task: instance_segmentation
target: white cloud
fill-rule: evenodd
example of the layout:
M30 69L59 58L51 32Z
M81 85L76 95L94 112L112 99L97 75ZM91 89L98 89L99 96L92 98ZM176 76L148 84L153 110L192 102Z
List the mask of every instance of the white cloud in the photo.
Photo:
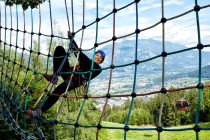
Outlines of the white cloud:
M161 7L161 1L157 2L154 0L150 1L144 1L140 2L139 6L140 5L141 6L142 5L141 9L140 7L139 10L140 11L144 11L152 9ZM182 5L183 3L183 1L181 0L167 0L164 2L164 6L177 5Z
M165 5L172 5L176 4L177 5L182 5L183 4L183 0L166 0Z
M195 20L194 14L193 17L188 16L183 20L175 21L177 20L170 21L166 23L166 40L174 42L181 43L190 47L197 44L197 39L196 24L192 24L192 22L187 21ZM116 26L116 35L117 37L125 35L134 32L135 28L135 5L134 5L118 12L117 16L119 15L116 22L120 24ZM51 0L53 16L53 20L56 20L57 24L57 28L64 33L65 37L68 30L68 27L65 10L64 0ZM107 18L99 22L98 38L98 42L102 42L112 38L113 34L112 21L112 15L111 18ZM41 6L42 18L41 31L42 33L50 35L51 31L49 15L49 6L47 1L45 4ZM93 25L85 29L83 43L83 49L92 48L95 41L96 30L96 26ZM94 0L85 1L85 11L86 9L85 24L87 25L95 20L96 5ZM79 1L74 1L75 31L82 27L82 12L83 0L77 0ZM139 34L139 38L148 38L161 39L162 33L162 26L160 25L152 29ZM157 3L155 0L149 1L144 0L139 2L139 11L143 11L156 8L161 6L161 2ZM113 6L112 3L107 3L103 1L99 1L99 9L100 15L104 15L103 16L112 11ZM210 23L202 24L201 29L202 42L209 43L210 29ZM149 26L155 22L151 18L145 17L139 17L139 28L141 29ZM184 1L180 0L169 0L165 1L165 6L174 5L182 5ZM38 31L39 24L38 23L38 17L34 17L34 30ZM71 5L70 1L67 1L70 20L70 24L72 25L71 20ZM81 37L82 36L81 32L77 34L75 39L80 43ZM27 21L28 25L27 26L30 32L30 20L28 17ZM60 12L59 16L55 16L56 12ZM21 24L22 20L20 20L19 26L22 26L24 24ZM126 23L125 21L123 17L127 17ZM56 29L54 26L53 28L54 32ZM63 11L59 11L60 8ZM75 10L79 8L81 10ZM130 37L126 39L130 39Z

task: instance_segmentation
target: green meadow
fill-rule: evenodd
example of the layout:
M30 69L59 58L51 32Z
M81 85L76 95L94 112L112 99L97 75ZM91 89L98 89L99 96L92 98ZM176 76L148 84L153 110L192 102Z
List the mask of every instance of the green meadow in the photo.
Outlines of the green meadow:
M160 140L196 140L196 135L194 130L189 130L185 131L165 131L161 132L160 136ZM129 130L126 135L127 135L126 139L129 140L157 140L158 138L158 134L156 130L148 130L144 131L136 130ZM100 139L107 140L123 140L124 138L124 130L120 129L119 130L113 129L101 129L100 135ZM210 140L210 130L201 130L199 133L199 140ZM102 124L103 126L112 127L122 127L125 125L123 124L114 123L108 122L103 122ZM190 128L194 127L194 124L190 125L181 126L173 127L168 127L171 128ZM208 123L200 123L199 125L202 127L210 127L210 122ZM143 129L143 127L147 128L151 128L155 126L142 126ZM134 126L130 126L130 128L138 128L140 127Z

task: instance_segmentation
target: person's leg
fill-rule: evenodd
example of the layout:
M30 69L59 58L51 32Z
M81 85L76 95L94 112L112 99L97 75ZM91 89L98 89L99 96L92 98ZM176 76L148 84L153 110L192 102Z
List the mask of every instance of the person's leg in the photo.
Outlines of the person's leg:
M59 68L60 70L60 72L67 72L71 71L72 68L70 66L68 60L68 56L66 59L66 55L67 55L64 48L61 46L57 46L54 53L53 65L53 69L54 73L58 72ZM61 76L65 81L68 77L68 75L61 75ZM65 62L63 62L64 60L65 58Z
M56 103L59 98L60 95L65 92L65 91L67 87L68 83L64 81L64 82L60 84L60 85L56 87L52 94L54 95L50 95L47 99L43 104L41 107L41 112L45 112L46 111L50 108ZM57 95L59 96L56 96Z
M66 80L57 87L55 89L52 94L54 94L54 95L50 95L47 99L43 104L39 110L35 111L29 109L28 111L27 109L27 113L30 118L33 118L38 117L42 114L41 113L45 112L49 109L56 103L59 98L60 95L64 93L65 92L68 85L69 80ZM72 81L69 86L68 90L71 90L77 87L77 85L75 85ZM56 95L57 94L58 96L53 96Z
M70 67L68 60L69 59L64 57L66 57L66 53L64 48L61 46L57 46L54 53L53 64L53 73L55 73L51 75L47 74L43 74L43 77L47 80L53 83L57 84L57 80L58 80L55 76L54 74L58 72L58 70L60 70L59 72L69 72L73 70L73 67ZM69 79L69 75L65 74L62 74L61 77L65 80ZM63 62L64 60L65 58L65 62ZM63 68L60 68L61 67Z
M52 94L54 95L50 95L47 99L43 104L41 107L41 112L45 112L46 111L50 108L56 103L59 98L60 95L64 93L65 92L69 82L69 80L66 80L57 87L55 89ZM68 91L73 89L77 87L72 81L69 86ZM58 96L56 96L57 94Z

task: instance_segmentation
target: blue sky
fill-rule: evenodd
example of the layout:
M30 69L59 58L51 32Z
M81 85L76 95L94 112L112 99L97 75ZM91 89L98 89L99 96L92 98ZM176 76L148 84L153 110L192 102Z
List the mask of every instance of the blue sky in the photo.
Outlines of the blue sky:
M195 12L191 12L191 13L187 15L177 19L166 22L165 27L165 40L182 44L189 47L195 46L197 43L197 30L196 23ZM161 17L161 0L141 0L138 5L138 27L141 29L148 27L160 21ZM136 10L135 3L127 8L117 12L116 17L115 35L118 37L131 33L136 29ZM68 27L65 9L65 0L51 0L52 10L52 20L56 22L56 27L53 25L54 34L57 34L57 30L63 32L65 37L67 31L69 30ZM164 0L164 14L166 18L169 18L177 15L189 10L193 8L195 3L191 0ZM199 11L201 34L201 40L203 44L210 44L210 7ZM70 19L71 31L73 30L76 31L82 27L83 4L83 0L78 0L74 1L74 28L71 19L71 0L67 0L68 10ZM112 15L99 22L98 37L98 42L102 42L112 38L113 34L113 17ZM49 8L49 3L47 2L41 5L41 32L45 34L51 34ZM95 24L85 29L82 47L84 49L92 48L95 42L96 34L96 26ZM92 23L96 17L96 0L86 0L85 3L85 25ZM162 25L160 24L154 28L141 33L138 38L151 38L159 40L163 39L162 38ZM99 18L104 16L112 11L113 7L113 0L99 0ZM38 11L36 8L33 13L33 28L34 32L38 32L39 22ZM32 24L30 16L30 10L26 10L26 30L30 31L32 30L31 26ZM118 9L133 1L130 0L116 0L115 3L117 9ZM19 14L19 28L23 30L23 18L21 8L18 8ZM205 5L210 4L210 0L198 0L198 4L201 6ZM16 27L15 8L12 8L12 15L13 24L12 26ZM75 39L80 45L82 33L81 31L75 36ZM7 9L7 26L11 27L10 26L10 22L9 9ZM135 35L122 39L116 40L119 41L130 39L135 39ZM47 48L45 41L47 39L43 37L42 40L43 48ZM2 15L2 25L5 25L4 15ZM26 44L30 45L30 40L26 39ZM2 10L4 11L3 3L1 4ZM35 41L37 37L35 35L34 39ZM209 48L204 51L210 51ZM26 36L26 37L30 38L30 35ZM12 42L16 41L13 38ZM18 42L21 43L22 39ZM9 32L6 34L9 35ZM104 45L100 46L103 47Z

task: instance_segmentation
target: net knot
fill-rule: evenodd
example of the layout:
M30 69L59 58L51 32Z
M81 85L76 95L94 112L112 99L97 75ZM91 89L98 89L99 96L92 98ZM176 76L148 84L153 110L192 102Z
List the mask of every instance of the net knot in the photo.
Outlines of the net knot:
M136 97L136 93L134 92L132 92L131 95L131 97L135 98Z
M140 32L140 29L136 29L135 32L137 34L141 33Z
M136 65L137 65L141 62L139 60L135 60L134 63Z
M116 35L115 37L114 35L112 38L113 41L116 41L117 39Z
M162 132L163 130L164 129L160 126L158 126L156 130L158 131L156 132Z
M114 69L115 67L114 63L113 65L112 63L110 66L111 69Z
M161 88L160 92L164 94L167 93L167 89L163 87L164 88Z
M195 132L200 132L201 128L199 127L201 126L195 125L193 129Z
M82 29L86 29L86 26L84 25L83 24Z
M86 96L85 94L84 99L88 99L89 98L87 94Z
M113 13L117 13L118 9L114 8L113 11Z
M199 43L198 45L197 43L197 49L202 50L204 48L203 44Z
M97 129L101 129L102 127L101 123L100 125L99 123L97 126Z
M164 17L161 18L161 23L166 23L167 19Z
M140 2L140 0L135 0L135 4L136 3Z
M101 19L100 18L96 18L96 22L99 22Z
M75 127L79 127L79 123L75 123L74 125Z
M129 131L129 126L125 125L127 126L124 126L124 130L127 131Z
M98 43L96 43L95 42L94 47L98 47Z
M198 84L197 85L197 89L203 89L204 87L205 86L201 83L200 83Z
M111 96L108 92L106 95L106 98L111 98Z
M163 51L161 54L162 57L166 57L167 56L167 52Z
M195 5L197 6L194 6L194 11L198 12L199 10L200 12L201 7L199 5Z

